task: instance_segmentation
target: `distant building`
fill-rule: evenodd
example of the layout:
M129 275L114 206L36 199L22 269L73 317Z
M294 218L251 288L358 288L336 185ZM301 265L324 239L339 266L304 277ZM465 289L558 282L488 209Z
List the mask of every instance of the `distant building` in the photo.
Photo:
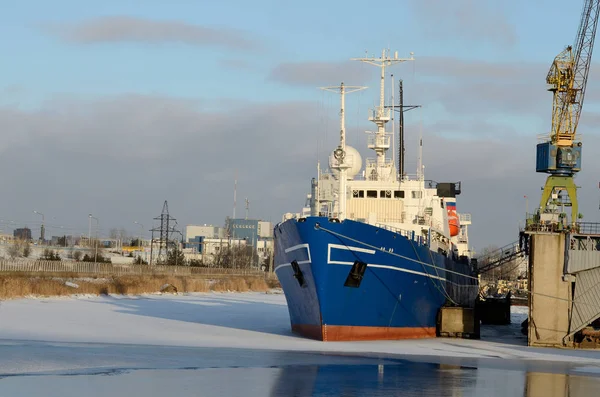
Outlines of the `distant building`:
M221 227L210 225L187 225L185 232L185 242L196 237L215 238L225 238L225 229Z
M254 242L258 240L258 225L259 221L252 219L245 219L228 219L227 226L228 236L234 239L245 239L249 245L255 246Z
M273 250L273 226L270 222L251 219L228 219L227 223L229 236L233 239L242 239L246 240L248 245L253 246L261 260L267 259Z
M234 247L252 246L262 261L269 256L273 248L273 240L272 223L254 219L229 219L228 217L225 228L209 225L187 225L185 233L185 255L190 259L201 259L207 263L212 263L216 255L222 250Z
M263 240L269 240L273 238L272 229L272 224L269 222L253 219L229 219L227 226L229 237L237 239L246 239L250 245L257 247L257 242Z
M77 237L70 235L61 235L59 236L52 236L50 242L51 246L71 247L77 244L79 239Z
M27 240L31 240L32 236L31 229L24 227L26 228L22 228L14 229L13 235L15 239Z
M7 242L15 240L13 235L0 233L0 241L3 242Z

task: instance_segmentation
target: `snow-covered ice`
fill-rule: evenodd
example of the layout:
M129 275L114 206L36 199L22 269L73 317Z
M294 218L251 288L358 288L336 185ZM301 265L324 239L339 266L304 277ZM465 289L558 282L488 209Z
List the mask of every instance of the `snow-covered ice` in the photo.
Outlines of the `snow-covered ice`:
M526 338L520 334L520 323L526 316L525 308L513 307L515 321L505 328L504 340L497 326L492 333L484 328L481 341L443 338L394 341L340 342L322 342L301 338L291 333L285 297L281 294L249 293L197 293L197 294L125 296L93 296L12 300L0 302L0 339L54 342L139 344L164 346L219 347L321 352L374 353L413 355L428 355L452 357L497 358L575 362L600 365L600 353L595 351L537 348L526 347Z
M0 378L0 395L9 395L20 387L20 395L31 395L24 391L31 383L31 377L43 379L44 384L53 384L61 390L62 384L71 384L77 391L83 377L68 383L69 375L77 375L89 378L96 374L120 374L117 379L105 379L104 384L122 390L121 381L130 385L145 374L160 383L153 390L163 390L162 395L175 385L158 378L172 379L172 372L180 371L181 382L192 388L203 378L204 395L240 395L240 381L228 384L232 389L224 394L222 388L211 389L210 380L219 370L230 369L237 374L235 379L264 377L270 391L275 380L282 377L282 367L296 366L353 365L385 365L406 359L416 363L478 368L478 378L490 371L489 379L507 376L518 384L524 383L525 372L561 373L591 377L600 376L600 352L592 351L526 347L526 338L520 332L521 321L527 317L526 308L513 307L513 324L501 327L482 327L482 340L448 339L444 338L400 341L322 342L301 338L291 333L285 298L282 294L248 293L197 293L193 294L158 294L138 296L85 296L19 299L0 302ZM258 389L248 395L271 395ZM189 370L201 370L202 374L191 375ZM140 388L134 394L144 395Z

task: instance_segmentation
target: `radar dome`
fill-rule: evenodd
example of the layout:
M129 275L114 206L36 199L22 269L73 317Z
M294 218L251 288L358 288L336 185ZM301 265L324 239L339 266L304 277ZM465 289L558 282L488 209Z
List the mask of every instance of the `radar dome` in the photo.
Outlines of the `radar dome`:
M360 154L357 149L350 146L346 145L346 153L344 162L350 167L346 170L347 179L352 179L361 171L362 167L362 159ZM334 154L335 150L329 155L329 166L335 178L338 179L339 173L339 169L335 168L338 164Z

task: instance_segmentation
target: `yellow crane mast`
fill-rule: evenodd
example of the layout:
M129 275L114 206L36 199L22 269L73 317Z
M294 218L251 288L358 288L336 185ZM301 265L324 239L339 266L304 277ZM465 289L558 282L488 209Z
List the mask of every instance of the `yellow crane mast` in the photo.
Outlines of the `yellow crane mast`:
M581 144L577 135L577 127L581 114L592 55L600 9L600 0L585 0L578 34L574 45L566 47L561 53L556 56L545 80L550 86L549 91L553 92L552 127L549 136L545 136L545 142L537 144L536 171L550 174L547 179L542 194L540 206L540 214L549 213L556 213L560 206L571 206L571 222L575 223L578 216L578 207L576 186L574 182L574 174L581 170ZM561 191L566 191L569 201L564 200L560 197Z

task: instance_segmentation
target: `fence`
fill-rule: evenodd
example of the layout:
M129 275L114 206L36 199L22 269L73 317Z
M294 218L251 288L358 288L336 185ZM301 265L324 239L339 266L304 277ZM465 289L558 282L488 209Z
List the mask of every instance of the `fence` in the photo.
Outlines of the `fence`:
M163 275L186 276L202 275L203 276L222 276L226 275L249 276L267 276L270 274L259 270L249 269L218 268L202 267L178 266L156 266L125 264L115 264L86 262L56 261L24 260L0 260L0 273L12 272L37 273L72 273L89 274L105 276L142 275Z

